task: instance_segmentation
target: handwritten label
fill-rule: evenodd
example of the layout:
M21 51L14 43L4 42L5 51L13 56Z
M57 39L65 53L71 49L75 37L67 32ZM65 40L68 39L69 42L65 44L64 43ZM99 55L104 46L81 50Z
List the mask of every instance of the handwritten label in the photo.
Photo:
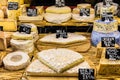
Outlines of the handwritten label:
M94 69L79 69L79 80L95 80Z
M120 49L112 48L108 48L107 47L106 52L105 58L111 60L120 60Z
M68 37L67 31L63 30L56 30L56 38L61 38L59 37L66 38Z
M37 9L36 8L32 8L28 7L27 10L27 16L37 16Z
M3 26L0 26L0 31L3 31Z
M86 8L82 8L81 10L80 8L80 16L90 16L90 9Z
M101 20L104 21L113 21L113 16L112 12L103 12L103 14L101 16Z
M101 40L102 40L101 42L102 44L101 43L102 47L115 47L115 37L102 37Z
M18 8L18 2L9 2L8 5L8 10L17 10Z
M26 25L22 24L21 26L20 24L19 32L29 34L31 33L31 26L30 25Z
M56 7L64 7L65 5L65 1L63 0L56 0Z

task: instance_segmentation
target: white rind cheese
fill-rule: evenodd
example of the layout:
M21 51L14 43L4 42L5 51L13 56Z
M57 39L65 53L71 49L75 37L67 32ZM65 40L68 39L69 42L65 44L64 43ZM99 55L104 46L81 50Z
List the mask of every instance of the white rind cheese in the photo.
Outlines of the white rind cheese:
M28 55L24 52L20 51L15 51L17 52L10 53L6 56L5 57L3 60L4 65L6 69L11 70L19 70L24 68L27 67L30 62L30 59Z

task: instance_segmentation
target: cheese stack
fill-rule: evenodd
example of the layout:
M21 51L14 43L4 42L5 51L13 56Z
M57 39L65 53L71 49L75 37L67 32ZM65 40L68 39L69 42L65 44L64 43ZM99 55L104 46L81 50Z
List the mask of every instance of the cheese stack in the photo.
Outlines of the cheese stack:
M71 9L67 6L61 7L52 6L48 7L45 11L46 13L44 15L44 19L49 22L59 24L63 22L65 22L71 19Z
M90 44L89 40L86 40L88 39L84 36L73 33L68 33L68 38L56 38L56 34L50 34L38 40L36 46L37 44L37 47L39 51L53 48L66 48L71 49L75 51L81 52L85 52L89 50L91 45Z
M76 21L74 22L89 22L93 21L95 17L95 13L93 8L91 8L91 4L87 4L83 3L84 4L79 4L78 3L77 8L74 8L72 14L72 19ZM79 14L83 12L82 9L84 9L88 10L87 9L91 11L89 13L88 11L88 16L85 15L81 15ZM87 14L87 11L86 12L85 10L85 14Z

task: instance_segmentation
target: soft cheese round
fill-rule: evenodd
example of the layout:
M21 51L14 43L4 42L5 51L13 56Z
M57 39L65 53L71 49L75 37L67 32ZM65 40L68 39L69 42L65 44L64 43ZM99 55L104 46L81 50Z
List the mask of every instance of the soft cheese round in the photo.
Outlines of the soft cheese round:
M27 67L30 62L30 59L28 55L27 54L27 53L21 51L18 51L10 53L6 56L5 57L3 60L4 65L6 69L11 70L17 70L22 69L26 67Z
M71 13L71 8L67 6L63 7L50 6L50 8L49 6L46 10L45 9L46 13L51 13L62 14Z

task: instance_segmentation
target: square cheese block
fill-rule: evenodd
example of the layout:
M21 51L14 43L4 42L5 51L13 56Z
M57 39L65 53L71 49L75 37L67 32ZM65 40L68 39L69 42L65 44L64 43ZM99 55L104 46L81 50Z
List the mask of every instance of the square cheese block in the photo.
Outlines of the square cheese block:
M38 59L44 64L48 66L50 68L58 73L61 73L79 64L83 62L84 60L83 56L81 54L68 49L60 48L56 49L54 49L44 50L38 53L37 54Z
M120 60L113 60L105 59L105 55L106 49L104 49L102 55L102 57L101 57L98 69L98 74L105 75L120 75Z
M26 70L26 74L30 76L78 76L78 70L80 69L91 68L87 62L85 61L74 67L68 70L63 73L56 73L56 72L45 65L37 59L35 59L28 67Z
M1 19L0 22L0 26L3 26L3 30L6 31L17 31L17 21L16 20L6 19Z

